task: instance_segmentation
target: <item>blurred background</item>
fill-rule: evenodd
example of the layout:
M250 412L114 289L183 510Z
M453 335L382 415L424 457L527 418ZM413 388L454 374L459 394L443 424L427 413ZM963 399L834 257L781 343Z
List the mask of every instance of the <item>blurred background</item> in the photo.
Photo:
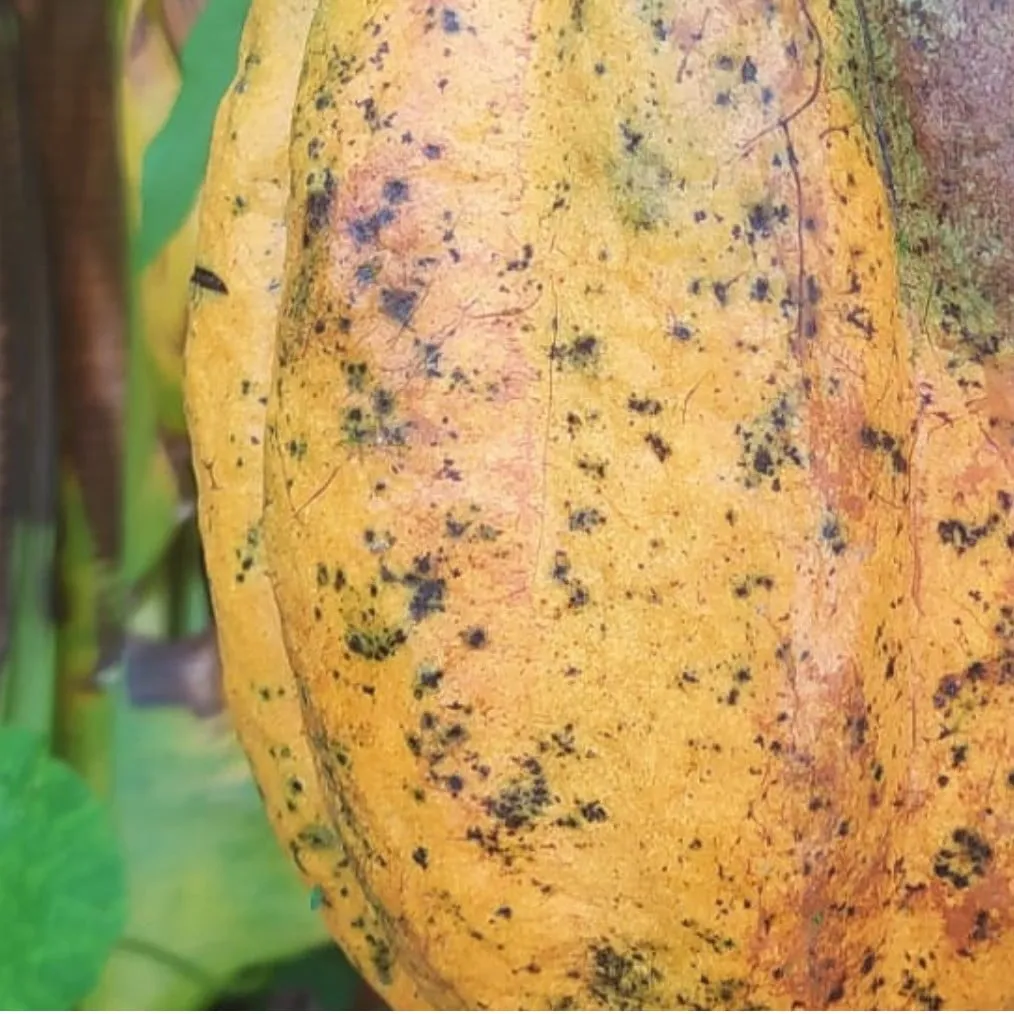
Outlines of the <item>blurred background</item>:
M181 392L181 357L196 236L196 211L217 103L233 76L247 0L0 0L0 1008L14 1009L384 1009L323 934L311 897L275 843L223 706L197 529Z

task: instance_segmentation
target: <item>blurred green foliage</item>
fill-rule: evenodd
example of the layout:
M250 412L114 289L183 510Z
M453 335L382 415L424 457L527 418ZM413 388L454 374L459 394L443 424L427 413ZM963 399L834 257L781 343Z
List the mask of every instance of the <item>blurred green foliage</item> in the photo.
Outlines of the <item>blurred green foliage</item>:
M100 566L75 477L61 474L60 537L49 525L18 533L12 568L12 629L0 703L0 926L4 926L0 978L0 1006L29 1009L202 1009L221 995L268 988L277 974L314 991L316 1002L330 1009L353 1009L357 978L327 938L308 894L275 841L226 714L200 718L182 707L139 707L128 697L121 659L102 654L97 600L111 579L122 589L127 636L171 639L206 626L210 612L195 537L179 537L195 526L164 463L164 404L183 400L157 371L139 292L141 276L178 232L198 200L217 106L236 69L239 39L249 0L212 0L187 38L179 59L180 86L168 116L145 152L139 195L124 195L124 206L141 206L129 239L130 299L120 310L128 322L123 455L123 545L115 576ZM118 20L116 59L125 65L132 20L139 16L139 2L111 0ZM51 587L54 552L64 604L58 619L53 617ZM186 285L165 288L164 299L187 301Z

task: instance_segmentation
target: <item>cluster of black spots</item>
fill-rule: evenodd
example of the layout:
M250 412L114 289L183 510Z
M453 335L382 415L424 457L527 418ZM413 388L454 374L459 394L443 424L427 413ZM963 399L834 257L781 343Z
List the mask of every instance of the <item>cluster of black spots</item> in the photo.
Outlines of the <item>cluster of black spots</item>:
M755 420L751 425L737 424L735 430L742 446L742 454L739 463L744 472L743 483L748 488L756 488L767 483L774 492L781 491L781 472L788 465L801 468L805 465L805 456L794 440L793 427L794 414L787 397L783 395L777 400L769 411Z
M473 504L468 511L474 516L469 519L463 519L449 511L445 518L445 534L450 538L456 541L465 541L470 543L487 542L495 542L503 532L489 524L475 519L481 514L481 507Z
M632 155L636 154L645 136L643 131L636 130L627 122L620 123L620 130L623 149L628 155Z
M630 411L640 415L654 416L662 413L662 406L661 402L654 398L631 395L628 399L627 406Z
M442 377L442 352L440 346L433 342L425 342L415 339L414 348L424 375L426 378L434 379Z
M847 542L843 533L840 522L834 514L828 514L822 522L820 532L821 541L828 547L833 555L838 556L842 555L847 547Z
M385 130L390 130L393 126L396 114L390 113L385 116L381 116L380 110L374 97L370 95L364 99L355 101L356 108L360 110L364 122L373 134Z
M531 243L525 243L522 248L521 257L509 259L506 265L507 272L514 272L527 270L531 265L534 254L534 249Z
M308 450L308 445L305 439L298 439L292 438L285 445L285 450L292 459L298 461L304 458Z
M899 989L901 995L910 1001L918 1009L935 1011L944 1009L945 1003L944 999L937 990L935 981L927 981L918 977L909 969L905 969Z
M346 408L342 417L341 428L343 443L353 446L384 446L399 447L407 444L409 427L407 423L397 421L395 415L397 406L394 394L388 389L378 386L370 390L368 399L355 399L358 403ZM368 372L363 363L345 363L344 372L351 394L366 394Z
M750 576L736 583L732 589L734 597L740 599L744 599L748 598L754 590L771 591L774 587L774 579L767 575Z
M551 733L549 738L538 741L538 749L541 754L553 753L557 758L571 757L577 754L576 740L573 723L567 723L561 728ZM585 756L593 756L590 750Z
M587 507L574 510L568 516L568 529L572 532L582 532L586 534L591 533L606 522L606 516L596 508Z
M608 461L601 459L596 459L585 457L581 457L577 459L576 464L579 470L586 475L600 481L605 479L608 467Z
M421 700L427 695L432 694L439 690L444 674L442 669L430 662L423 662L416 669L413 688L413 695L416 700Z
M672 452L670 446L664 438L657 432L650 432L644 436L644 442L650 449L660 463L664 463L670 457Z
M994 624L993 633L1004 642L1014 641L1014 606L1004 605L999 608L999 618ZM1014 672L1014 657L1009 647L1005 647L999 659L999 667L1000 683L1009 683Z
M415 848L412 853L412 859L421 869L426 870L429 864L429 855L428 851L425 847L420 845Z
M969 935L970 942L978 943L985 941L990 938L992 929L991 923L990 914L987 910L980 909L975 914L973 927Z
M442 767L445 762L464 760L481 780L489 776L489 767L478 763L476 754L466 748L462 756L461 748L471 739L467 723L473 712L472 706L454 700L451 704L441 706L442 715L428 709L420 713L417 731L406 733L405 742L412 755L426 762L429 768L428 776L431 781L456 796L465 788L464 779L456 769L449 775L444 774ZM421 701L439 686L443 673L430 667L417 674L415 698ZM429 679L430 685L423 684L422 679Z
M343 361L342 366L342 372L345 377L347 387L350 392L359 393L364 391L369 378L369 369L367 363L360 361Z
M576 610L585 606L590 602L591 596L586 586L572 575L569 558L565 552L557 551L554 557L551 573L553 581L567 589L568 597L568 608Z
M234 580L240 584L245 583L246 575L255 567L259 553L260 539L260 530L258 526L248 528L243 545L233 550L238 564L238 568L234 575Z
M394 656L407 640L407 633L400 627L383 627L376 629L352 629L346 633L344 641L349 651L369 661L383 662Z
M934 858L933 872L935 876L948 882L957 889L966 889L976 880L983 876L993 857L993 849L977 832L967 828L958 828L952 832L949 843L937 851Z
M742 691L748 684L752 682L752 674L750 668L745 666L741 666L732 671L732 686L719 698L720 702L730 706L735 706L739 703Z
M588 824L601 823L606 822L609 818L608 812L599 800L595 800L584 802L579 799L575 801L575 810L559 817L553 822L555 826L567 829L578 829Z
M319 588L325 588L330 587L337 591L342 591L345 587L347 583L344 570L339 566L333 569L323 562L317 564L316 569L316 586Z
M414 558L412 569L405 574L401 580L412 592L408 608L409 614L414 622L418 623L427 617L445 610L446 579L435 576L432 555L428 554Z
M735 941L730 937L718 933L712 929L701 925L697 920L684 917L681 921L681 926L692 933L695 937L709 948L714 954L719 955L726 954L736 949Z
M308 247L316 234L328 226L337 188L337 183L330 169L326 168L318 175L314 173L309 183L304 215L303 247Z
M869 721L866 715L861 713L847 716L845 724L845 730L848 736L850 750L854 752L866 745L869 728Z
M632 947L619 949L609 942L592 945L589 957L588 989L592 997L606 1010L643 1010L659 1006L659 991L664 979L662 972L654 966L651 953L644 947Z
M906 474L908 470L908 463L907 459L901 450L897 439L889 433L867 424L861 427L859 435L860 442L863 448L872 452L882 452L888 456L893 470L896 474Z
M515 761L521 773L509 779L496 794L483 798L483 806L488 816L492 817L508 834L532 829L546 810L559 800L551 793L542 765L535 757L527 756Z
M852 306L844 317L844 321L864 335L866 340L872 341L876 333L875 326L871 312L867 307L860 305Z
M999 526L1001 522L1001 516L993 511L982 524L952 519L938 521L937 530L938 536L943 544L952 546L958 555L962 555L994 532Z
M357 247L371 246L377 243L384 228L394 222L398 216L396 212L391 206L383 206L372 214L355 218L349 222L348 231Z
M585 370L590 369L598 364L602 349L602 340L592 333L580 333L568 342L554 342L550 352L550 359L558 364L560 369Z
M392 973L394 966L394 957L391 945L389 941L372 933L365 933L365 939L369 947L370 962L381 984L386 985L392 983Z
M758 239L770 239L774 234L775 230L787 224L791 217L791 211L787 204L783 203L776 204L769 201L755 203L749 208L746 217L746 237L748 242L752 244Z
M380 555L385 553L395 546L398 540L388 529L379 531L371 527L363 530L362 536L364 545L371 554Z

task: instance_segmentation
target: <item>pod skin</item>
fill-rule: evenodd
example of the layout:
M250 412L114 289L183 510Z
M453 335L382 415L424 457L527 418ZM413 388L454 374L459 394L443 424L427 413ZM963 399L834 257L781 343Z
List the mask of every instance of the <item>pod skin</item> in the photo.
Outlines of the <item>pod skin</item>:
M392 1005L452 1009L1010 1007L1013 768L1007 733L1012 667L1010 379L1001 342L986 352L950 327L933 291L912 291L899 252L884 157L855 83L862 22L822 3L476 2L444 7L394 0L320 0L302 46L276 32L263 53L302 66L287 153L273 152L272 173L292 159L284 260L259 261L268 233L244 236L224 197L239 185L221 119L213 164L223 192L205 199L202 260L229 292L201 295L188 351L188 380L204 528L230 699L280 833L305 864L306 827L325 829L314 871L333 931ZM282 100L226 103L247 131L271 109L274 135L258 123L257 144L281 144Z

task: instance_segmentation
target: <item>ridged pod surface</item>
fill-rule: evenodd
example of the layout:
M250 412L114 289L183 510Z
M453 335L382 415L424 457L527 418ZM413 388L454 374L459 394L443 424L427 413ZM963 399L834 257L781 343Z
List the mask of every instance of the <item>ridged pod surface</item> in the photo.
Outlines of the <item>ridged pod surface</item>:
M307 884L328 884L325 921L357 966L374 968L390 946L356 878L328 811L305 730L296 684L284 648L261 537L263 506L263 436L274 349L274 325L285 253L285 212L289 190L288 136L299 71L299 60L316 0L267 0L253 4L242 39L239 74L219 110L213 142L214 156L203 188L198 265L194 273L186 358L185 392L200 499L201 532L211 585L227 698L273 825ZM386 974L390 1002L410 1010L421 1003L412 982L395 971ZM360 928L354 939L343 940L352 922Z
M1011 1007L1014 768L1008 730L1014 680L1014 477L1010 472L1014 396L1002 342L977 343L934 298L898 255L895 179L858 81L866 18L817 1L564 0L430 5L404 0L255 3L240 77L221 114L202 220L200 292L188 348L188 392L205 536L230 698L277 829L320 892L332 931L394 1007L522 1009Z

